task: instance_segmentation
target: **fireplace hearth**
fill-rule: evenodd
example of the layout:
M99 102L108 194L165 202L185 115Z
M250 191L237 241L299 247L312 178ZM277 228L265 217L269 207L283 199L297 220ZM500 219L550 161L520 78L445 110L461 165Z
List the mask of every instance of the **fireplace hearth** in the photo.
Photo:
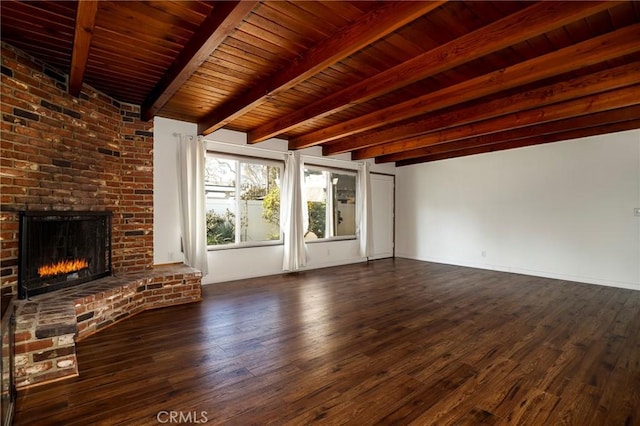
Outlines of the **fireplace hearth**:
M111 275L112 270L111 257L111 235L112 213L107 211L103 212L42 212L26 211L20 213L20 233L18 287L18 297L22 299L63 288L68 287Z

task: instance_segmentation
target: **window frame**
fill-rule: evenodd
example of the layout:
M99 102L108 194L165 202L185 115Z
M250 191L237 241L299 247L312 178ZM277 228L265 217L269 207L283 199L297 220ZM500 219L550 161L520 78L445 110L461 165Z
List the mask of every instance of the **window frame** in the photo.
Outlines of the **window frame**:
M358 201L357 197L358 189L358 169L352 169L329 166L305 162L304 167L305 172L308 170L342 174L353 175L355 179L355 201L354 206L357 211ZM304 242L310 244L323 243L337 241L345 241L356 240L358 239L357 232L358 227L357 218L357 214L354 219L355 225L354 234L348 235L332 236L314 239L304 239ZM304 180L302 183L302 189L306 190ZM325 233L328 226L329 225L325 225Z
M248 155L223 152L208 149L205 156L229 160L237 161L236 177L235 182L235 205L236 209L235 218L235 240L233 243L213 245L207 244L207 251L213 251L239 249L257 247L275 246L284 244L283 233L281 223L279 227L279 239L275 240L249 241L241 241L240 232L241 234L241 217L240 212L241 193L242 189L240 176L242 163L258 164L268 166L277 166L280 171L280 181L283 177L285 164L283 160ZM206 210L206 201L205 204L205 215L208 210Z

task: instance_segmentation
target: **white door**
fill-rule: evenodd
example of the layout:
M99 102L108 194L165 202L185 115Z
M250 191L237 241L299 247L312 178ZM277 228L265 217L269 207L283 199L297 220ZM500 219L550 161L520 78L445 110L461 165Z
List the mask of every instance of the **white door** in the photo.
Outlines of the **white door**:
M394 176L372 173L371 174L372 215L373 229L373 253L370 259L377 259L393 257L394 255Z

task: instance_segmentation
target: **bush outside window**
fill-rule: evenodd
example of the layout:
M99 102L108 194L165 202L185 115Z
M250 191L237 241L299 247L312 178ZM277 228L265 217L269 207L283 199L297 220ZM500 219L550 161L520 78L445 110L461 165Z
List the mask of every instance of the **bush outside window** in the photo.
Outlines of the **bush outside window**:
M280 195L280 183L283 167L282 162L233 156L212 153L208 153L205 168L206 212L207 242L209 248L241 245L246 246L279 243L281 239L279 219Z

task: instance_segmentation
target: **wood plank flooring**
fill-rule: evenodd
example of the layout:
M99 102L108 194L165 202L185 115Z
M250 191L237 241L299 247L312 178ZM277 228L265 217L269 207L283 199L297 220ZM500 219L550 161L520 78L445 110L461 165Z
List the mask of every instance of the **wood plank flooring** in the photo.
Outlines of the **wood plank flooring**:
M625 425L640 424L640 292L401 259L389 260L206 286L201 303L145 312L78 343L80 377L19 393L15 425L147 425L184 423L249 425L366 424L436 425L517 424Z

